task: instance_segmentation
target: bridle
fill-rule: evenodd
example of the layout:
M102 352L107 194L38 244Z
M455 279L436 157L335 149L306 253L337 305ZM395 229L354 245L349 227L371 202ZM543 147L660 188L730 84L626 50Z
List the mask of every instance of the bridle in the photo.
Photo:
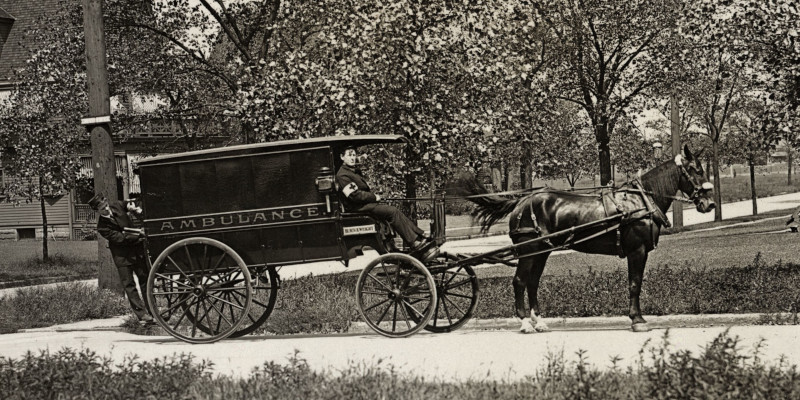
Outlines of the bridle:
M713 184L707 181L701 183L696 179L690 175L679 157L681 157L680 155L676 157L676 163L682 175L693 187L692 193L688 196L688 200L695 204L703 191L713 190Z

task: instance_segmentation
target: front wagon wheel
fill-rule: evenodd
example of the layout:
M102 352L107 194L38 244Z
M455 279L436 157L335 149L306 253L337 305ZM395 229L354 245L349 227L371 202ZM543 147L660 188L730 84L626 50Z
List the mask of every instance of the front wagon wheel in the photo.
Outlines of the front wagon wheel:
M222 242L207 238L187 238L174 243L165 249L154 262L148 278L147 293L150 309L156 322L172 336L190 343L211 343L225 338L233 334L248 317L253 295L251 279L247 266L238 254Z
M379 257L368 264L359 275L356 287L356 293L359 310L366 323L376 332L387 337L404 337L412 335L425 327L433 316L437 297L435 282L425 266L415 258L401 253L389 253Z

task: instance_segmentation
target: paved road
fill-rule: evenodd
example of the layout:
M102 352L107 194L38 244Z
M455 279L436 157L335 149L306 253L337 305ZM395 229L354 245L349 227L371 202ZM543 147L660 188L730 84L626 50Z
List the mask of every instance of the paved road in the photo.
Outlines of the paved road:
M137 336L118 332L88 331L21 333L0 336L0 357L18 357L29 351L49 350L55 351L66 346L73 348L87 348L120 362L126 356L135 354L145 360L181 353L191 353L199 359L208 359L214 362L214 370L221 374L241 376L268 361L284 364L296 351L316 370L334 372L356 365L394 365L398 371L431 379L436 378L447 381L457 381L469 379L516 380L532 375L546 363L548 356L562 353L567 361L575 361L579 350L585 350L589 363L598 368L609 368L613 357L620 357L619 367L633 365L638 359L639 351L649 339L651 344L660 344L665 330L656 329L648 333L634 333L627 330L590 329L579 331L557 331L527 335L508 330L496 331L458 331L446 334L421 334L401 339L389 339L373 334L318 336L258 336L227 340L213 344L191 345L166 337ZM762 360L773 363L782 355L792 364L800 364L800 326L742 326L730 328L730 334L740 337L740 348L748 353L761 338L766 339L766 346L761 353ZM722 327L670 329L669 340L674 350L699 351L727 328Z

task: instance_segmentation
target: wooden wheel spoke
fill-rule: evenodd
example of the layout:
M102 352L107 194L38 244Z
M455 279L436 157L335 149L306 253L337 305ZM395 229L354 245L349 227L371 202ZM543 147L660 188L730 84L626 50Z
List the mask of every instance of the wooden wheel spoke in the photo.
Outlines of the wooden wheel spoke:
M448 296L456 297L461 298L468 299L472 299L473 297L471 296L458 293L452 293L448 292L447 295Z
M227 253L225 252L223 252L221 256L217 261L217 262L213 268L211 269L214 270L218 270L220 265L221 265L223 260L227 257Z
M208 261L209 261L207 257L208 255L208 244L203 243L203 256L201 259L201 264L204 269L208 267Z
M193 323L191 335L193 337L195 337L197 329L197 320L196 318L192 321ZM198 315L200 301L198 298L198 301L195 306L195 315Z
M377 307L390 301L392 299L387 298L370 306L364 309L365 313L367 311L373 310L372 309ZM384 317L381 317L381 321L382 319ZM384 310L384 314L385 316L385 312Z
M191 291L183 291L175 292L177 291L173 291L169 292L157 292L153 293L153 295L158 296L166 296L173 295L186 294L190 294L193 292Z
M258 300L252 299L251 302L252 304L256 304L266 309L267 307L268 309L268 305Z
M371 274L367 272L367 276L376 282L386 290L388 291L392 291L391 290L385 283L381 281Z
M410 322L410 317L407 312L406 307L412 307L403 301L403 303L404 307L400 307L400 309L405 318L406 327L410 329L412 328ZM417 311L416 309L413 311Z
M456 303L446 297L444 299L445 306L447 302L448 302L463 315L466 315L466 312Z
M177 321L172 327L173 330L177 329L177 327L183 320L186 316L186 315L189 311L187 309L196 304L197 304L197 299L195 299L195 302L190 304L186 305L186 308L182 307L183 311L180 318Z
M385 291L372 291L365 289L361 291L362 294L381 295L385 295L389 292Z
M156 273L156 276L169 281L177 284L182 285L189 288L193 288L192 285L179 281L162 274L158 273Z
M187 276L185 277L191 281L191 280L190 276L184 271L183 270L176 261L173 260L171 256L167 255L167 260L171 262L173 266L175 266L182 275Z
M221 302L230 306L239 308L240 310L244 310L244 306L239 306L221 298L210 294L207 294L207 296L215 299Z
M241 291L246 289L243 287L209 287L205 290L208 292L236 292Z
M187 258L187 263L188 261L191 270L194 271L195 269L194 263L190 252L189 249L189 245L187 244L183 246L184 250L185 253Z
M235 325L225 317L224 313L217 307L215 303L211 303L212 307L221 315L230 326L231 326Z
M406 307L406 308L410 309L419 317L424 317L424 314L420 312L410 303L404 300L403 299L403 303ZM406 315L407 317L409 316L407 315Z
M397 313L397 302L394 302L392 303L394 307L392 323L392 332L396 331Z
M429 295L421 297L409 295L403 296L406 298L410 299L414 299L418 301L430 300L430 296L430 292L428 292ZM421 293L423 292L418 292Z
M447 306L446 297L441 303L445 314L447 318L448 322L448 324L452 325L453 323L452 318L450 314L449 310Z
M444 286L445 289L452 289L460 287L472 283L471 279L465 279L463 280L453 284L449 284Z

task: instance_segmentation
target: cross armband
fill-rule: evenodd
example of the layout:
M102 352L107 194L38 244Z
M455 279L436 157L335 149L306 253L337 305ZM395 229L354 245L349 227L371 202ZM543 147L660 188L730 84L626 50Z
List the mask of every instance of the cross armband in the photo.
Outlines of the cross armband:
M342 193L346 196L344 197L350 197L351 194L358 190L358 189L357 185L353 182L352 182L346 186L342 189Z

